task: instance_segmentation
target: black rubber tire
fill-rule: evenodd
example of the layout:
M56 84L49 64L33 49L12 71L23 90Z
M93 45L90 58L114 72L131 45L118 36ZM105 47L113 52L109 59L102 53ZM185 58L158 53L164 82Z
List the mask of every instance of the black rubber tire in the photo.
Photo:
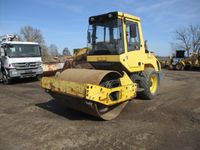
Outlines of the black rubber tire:
M3 74L0 69L0 82L3 82Z
M181 64L176 64L175 69L176 67L176 70L180 71L184 70L184 66Z
M143 78L141 78L139 85L142 89L143 87L143 91L137 93L139 98L147 100L150 100L154 98L157 93L158 89L159 81L158 73L152 68L146 68L143 72ZM153 93L151 93L150 89L151 85L151 81L150 80L153 74L154 75L155 75L157 79L157 84L156 91Z
M37 75L35 78L36 81L41 81L42 77L44 76L42 75Z
M3 84L7 85L12 83L12 80L5 74L3 74Z

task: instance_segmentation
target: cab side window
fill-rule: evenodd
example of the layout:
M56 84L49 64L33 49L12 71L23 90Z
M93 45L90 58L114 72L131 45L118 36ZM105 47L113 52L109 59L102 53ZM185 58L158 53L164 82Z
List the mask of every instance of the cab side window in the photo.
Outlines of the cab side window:
M134 22L128 21L126 23L126 31L127 45L128 51L130 51L139 50L140 48L140 40L138 28L138 24Z

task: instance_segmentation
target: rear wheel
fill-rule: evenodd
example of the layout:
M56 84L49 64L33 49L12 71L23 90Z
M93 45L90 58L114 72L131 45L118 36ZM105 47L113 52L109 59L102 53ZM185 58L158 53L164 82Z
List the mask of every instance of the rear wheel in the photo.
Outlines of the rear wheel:
M184 70L184 66L182 64L178 64L175 66L176 70Z
M146 69L145 69L143 73L143 77L140 81L139 85L143 90L140 92L138 92L138 96L143 99L149 100L154 98L154 97L157 93L159 81L158 75L156 71L152 68L148 68Z

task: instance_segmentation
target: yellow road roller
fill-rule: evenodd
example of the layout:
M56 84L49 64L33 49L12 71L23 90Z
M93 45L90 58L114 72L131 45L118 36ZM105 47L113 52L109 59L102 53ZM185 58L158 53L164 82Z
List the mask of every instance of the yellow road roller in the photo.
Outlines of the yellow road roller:
M69 107L76 110L84 112L104 120L110 120L116 118L129 101L136 97L136 96L143 99L153 99L157 92L160 80L160 73L161 69L159 61L155 57L147 48L147 45L143 38L140 18L138 17L120 12L112 12L104 14L89 17L89 26L87 34L88 47L89 51L87 54L87 62L93 66L93 69L75 68L70 68L58 73L53 77L43 77L41 81L41 86L56 100L64 102Z

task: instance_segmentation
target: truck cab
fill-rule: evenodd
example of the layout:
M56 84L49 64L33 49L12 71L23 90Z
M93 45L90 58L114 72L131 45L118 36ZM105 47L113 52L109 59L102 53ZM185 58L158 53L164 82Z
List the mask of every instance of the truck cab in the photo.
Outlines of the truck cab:
M39 44L35 42L28 42L14 41L10 40L11 35L8 36L2 40L0 44L0 60L1 64L0 77L3 82L7 84L11 82L12 79L17 78L22 78L35 77L39 76L43 74L42 65L41 52Z

